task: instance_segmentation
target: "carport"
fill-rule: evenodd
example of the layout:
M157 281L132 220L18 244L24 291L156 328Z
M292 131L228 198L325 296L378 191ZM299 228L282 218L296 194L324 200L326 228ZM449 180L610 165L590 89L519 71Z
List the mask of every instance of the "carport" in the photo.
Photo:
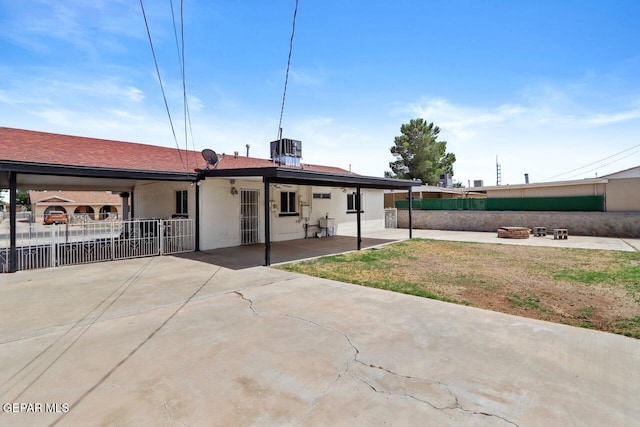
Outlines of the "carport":
M357 233L355 249L360 250L362 246L361 219L361 189L383 189L406 190L410 201L412 197L412 187L421 185L421 181L415 181L365 176L353 174L348 175L277 166L265 168L215 169L199 170L200 179L224 177L224 178L261 177L264 187L264 193L269 194L270 186L274 184L286 184L327 187L348 187L356 190L356 215ZM271 263L271 254L270 207L268 197L264 197L264 265L268 267ZM412 203L409 203L409 224L408 228L409 238L412 238Z
M15 202L18 188L38 190L100 190L118 192L125 199L130 198L131 202L123 202L123 208L131 204L131 213L123 212L123 217L133 216L135 209L132 196L135 185L141 181L194 182L199 178L193 167L203 162L197 152L180 152L181 161L177 161L178 150L139 144L47 133L0 127L0 189L9 189L9 251L8 256L9 272L15 272L17 268L17 253L16 230L17 207ZM196 249L198 242L198 212L196 208ZM186 169L190 164L192 168L190 172ZM196 191L196 204L198 199Z
M123 200L124 218L129 215L126 211L128 204L128 200L133 193L133 189L136 183L143 180L164 181L183 181L188 180L195 181L195 174L174 173L146 171L112 170L53 165L22 164L0 160L0 188L9 188L10 197L9 214L9 272L17 272L17 266L17 208L15 202L18 188L25 188L43 190L53 189L96 190L107 190L119 192ZM131 196L131 216L134 215L135 207ZM198 213L196 209L196 228ZM196 229L196 247L198 234Z

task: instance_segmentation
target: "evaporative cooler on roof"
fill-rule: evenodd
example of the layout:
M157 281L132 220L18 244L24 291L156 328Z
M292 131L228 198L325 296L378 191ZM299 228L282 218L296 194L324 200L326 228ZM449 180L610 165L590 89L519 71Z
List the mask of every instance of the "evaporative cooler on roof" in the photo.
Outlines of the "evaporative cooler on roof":
M270 142L270 152L272 161L285 165L292 166L300 166L302 155L302 141L284 138L283 139Z

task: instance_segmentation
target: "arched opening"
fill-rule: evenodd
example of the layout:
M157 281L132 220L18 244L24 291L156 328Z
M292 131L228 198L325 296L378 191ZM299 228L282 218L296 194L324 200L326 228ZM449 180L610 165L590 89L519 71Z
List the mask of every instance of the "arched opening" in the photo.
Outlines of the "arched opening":
M83 206L78 206L74 211L74 218L80 220L95 220L95 212L93 208L93 207L86 205L81 205Z
M111 205L105 205L100 208L99 217L99 219L117 219L118 215L118 211L116 207Z
M45 215L49 214L52 211L60 211L65 213L66 214L67 212L65 208L61 206L50 206L46 208L44 212Z
M65 208L61 206L49 206L44 210L43 221L44 225L53 224L66 224L68 220L67 216L67 212Z

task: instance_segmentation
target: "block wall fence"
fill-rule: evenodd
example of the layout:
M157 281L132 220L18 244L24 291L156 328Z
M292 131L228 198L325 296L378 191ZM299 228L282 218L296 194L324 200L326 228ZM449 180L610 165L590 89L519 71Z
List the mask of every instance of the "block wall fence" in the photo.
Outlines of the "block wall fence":
M533 228L534 227L546 227L549 233L555 228L567 228L570 235L640 238L640 212L546 212L524 211L454 211L432 210L413 210L412 215L413 228L420 229L497 232L497 228L508 226ZM397 218L399 228L408 228L408 209L398 209Z

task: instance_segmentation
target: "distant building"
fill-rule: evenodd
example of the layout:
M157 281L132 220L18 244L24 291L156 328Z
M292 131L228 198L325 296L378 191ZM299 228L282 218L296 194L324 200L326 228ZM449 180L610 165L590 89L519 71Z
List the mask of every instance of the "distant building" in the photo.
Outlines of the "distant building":
M60 211L65 212L72 222L75 220L94 220L117 219L122 211L122 198L117 194L107 191L29 191L29 195L34 221L41 221L48 212L53 211Z

